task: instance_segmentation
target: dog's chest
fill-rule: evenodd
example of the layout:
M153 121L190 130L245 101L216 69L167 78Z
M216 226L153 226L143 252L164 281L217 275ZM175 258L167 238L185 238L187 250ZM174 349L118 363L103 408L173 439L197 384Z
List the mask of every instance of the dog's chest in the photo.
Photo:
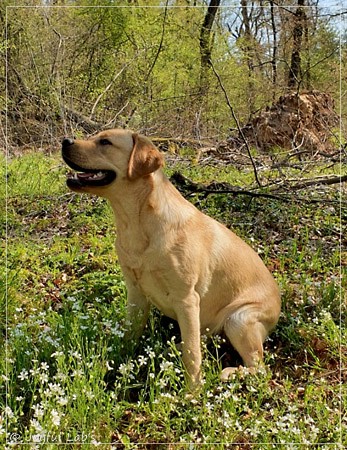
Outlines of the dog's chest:
M158 254L150 254L153 252L145 252L144 254L138 255L130 254L124 255L120 258L121 267L125 275L147 299L164 314L176 320L176 315L174 311L173 297L172 293L175 289L172 283L177 284L177 275L171 266L167 258L159 256Z
M144 267L140 269L132 269L133 277L133 281L141 292L145 295L149 302L159 309L164 314L176 320L176 315L174 311L174 306L171 293L172 289L161 275L162 275L160 269L156 270L148 270Z

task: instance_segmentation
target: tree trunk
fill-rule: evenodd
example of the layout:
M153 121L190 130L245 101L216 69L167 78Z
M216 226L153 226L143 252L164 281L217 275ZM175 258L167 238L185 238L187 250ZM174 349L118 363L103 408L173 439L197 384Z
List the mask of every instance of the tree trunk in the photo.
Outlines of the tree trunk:
M206 93L208 86L208 79L207 75L211 66L212 40L212 27L220 4L220 0L210 0L210 1L203 23L200 32L200 54L201 58L200 81L200 89L202 93Z
M245 55L248 68L248 96L249 118L251 118L254 112L255 108L254 102L256 94L255 95L254 78L254 59L255 47L254 49L255 40L252 35L252 33L250 21L250 17L248 13L248 7L247 0L241 0L241 11L243 23L244 31L244 37L243 35L244 43L243 50Z
M293 46L289 71L288 76L288 88L293 89L299 85L299 78L301 74L301 59L302 41L305 28L306 19L305 6L305 0L298 0L298 7L294 15L294 20L295 20L293 32Z
M274 4L273 0L270 0L271 25L272 29L273 40L272 57L271 63L272 67L272 77L273 89L274 95L273 100L275 100L275 96L277 80L277 30L275 21L274 10Z

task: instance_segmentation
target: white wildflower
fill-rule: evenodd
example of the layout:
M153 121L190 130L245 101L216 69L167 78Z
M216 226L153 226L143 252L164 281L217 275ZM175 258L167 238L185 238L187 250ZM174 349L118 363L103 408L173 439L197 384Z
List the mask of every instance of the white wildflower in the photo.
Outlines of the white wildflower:
M69 351L69 355L73 358L78 360L82 360L82 356L76 351Z
M30 369L29 373L30 371L30 375L31 373L34 377L35 376L40 374L40 369L38 368L34 369Z
M64 391L60 384L56 383L49 383L48 386L51 392L57 395L58 396L62 396L64 395Z
M165 388L166 387L168 383L168 379L166 378L162 378L159 380L159 384L161 388Z
M27 370L23 369L19 375L18 374L18 378L22 380L23 381L27 379L29 374Z
M108 371L113 370L113 366L110 364L114 364L114 362L112 359L109 363L109 361L106 361L106 367Z
M173 367L173 363L170 361L166 361L164 360L160 365L160 369L161 371L165 371Z
M116 323L114 327L110 327L110 330L112 334L116 336L121 338L124 337L124 331L120 329L120 327L119 323Z
M7 416L7 417L12 418L14 417L14 414L12 410L9 406L7 406L4 411Z
M147 346L145 350L150 359L153 359L155 357L155 353L151 347L149 346Z
M121 364L119 367L119 372L124 376L128 375L134 369L134 365L131 361L126 364Z
M83 371L81 369L77 369L73 371L71 375L73 377L82 377L83 375Z
M41 362L41 369L45 371L47 371L49 369L49 365L45 362Z
M34 417L38 418L39 419L43 417L44 413L44 411L42 407L40 406L42 405L36 404L38 405L34 405L32 408L34 411Z
M58 426L60 425L61 417L57 411L53 409L51 412L51 416L53 425Z
M44 384L48 382L48 377L47 373L42 373L39 375L39 379L42 384Z
M138 360L138 364L140 368L141 366L146 365L146 364L148 360L148 358L144 357L146 356L140 355Z
M65 397L60 397L57 402L58 402L59 405L64 406L68 404L68 399Z
M34 428L37 433L42 433L43 429L41 425L38 421L38 420L35 419L31 419L30 423L33 428Z

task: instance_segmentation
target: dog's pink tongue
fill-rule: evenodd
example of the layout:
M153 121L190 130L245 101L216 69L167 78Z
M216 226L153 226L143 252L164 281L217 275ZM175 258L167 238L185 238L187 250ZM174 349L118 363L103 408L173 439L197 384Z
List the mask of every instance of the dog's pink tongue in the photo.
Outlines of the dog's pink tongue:
M78 178L86 179L94 177L95 174L93 173L79 173L77 174Z

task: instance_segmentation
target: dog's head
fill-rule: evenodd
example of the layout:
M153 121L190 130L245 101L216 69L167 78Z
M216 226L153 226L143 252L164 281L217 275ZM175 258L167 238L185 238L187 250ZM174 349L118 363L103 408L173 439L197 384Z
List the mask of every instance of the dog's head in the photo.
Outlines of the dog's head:
M116 129L103 131L87 140L76 140L65 138L62 142L62 154L64 161L76 172L68 174L67 185L72 191L93 193L102 196L108 196L110 189L118 183L133 182L148 176L164 165L164 158L150 140L143 136L128 130Z

